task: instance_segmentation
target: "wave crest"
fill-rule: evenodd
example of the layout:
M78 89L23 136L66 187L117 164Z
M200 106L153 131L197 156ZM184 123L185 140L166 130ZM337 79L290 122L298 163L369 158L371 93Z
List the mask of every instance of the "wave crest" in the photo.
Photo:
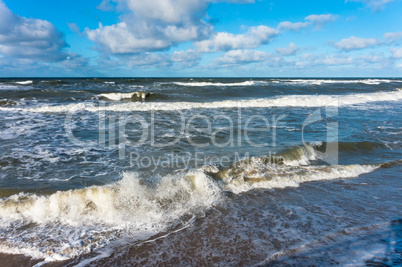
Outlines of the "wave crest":
M3 231L1 251L11 253L24 253L36 258L45 258L50 261L70 258L80 254L88 252L94 247L101 247L117 236L128 234L141 239L165 230L173 224L180 222L185 222L184 215L195 214L208 208L220 199L220 189L210 178L200 171L191 171L185 174L170 175L160 178L158 184L148 184L140 179L136 173L129 172L123 173L123 179L113 184L66 191L60 191L48 196L41 196L23 193L9 197L0 201L0 229L14 229L14 231ZM24 227L33 223L38 227L30 227L24 232L25 239L15 238L16 228Z
M293 95L274 98L269 98L245 100L229 100L209 102L158 102L146 103L138 102L120 103L103 107L107 111L148 111L153 110L168 111L192 109L240 108L257 108L280 107L310 107L333 106L337 107L362 104L367 103L383 101L397 101L402 99L402 89L386 92L366 93L346 95ZM67 105L48 106L44 106L29 108L12 108L0 107L0 110L9 111L23 111L40 113L45 112L58 113L62 112L79 111L98 112L99 108L92 103L85 103L81 102ZM116 99L121 98L117 94Z
M362 174L370 172L383 166L379 164L372 164L360 165L356 164L350 165L312 165L311 162L319 159L316 153L313 145L307 144L285 150L275 155L271 156L253 157L244 159L234 163L231 167L220 170L210 170L206 172L219 181L223 181L223 189L238 193L243 192L258 188L275 188L296 187L304 182L356 177Z
M103 246L118 238L130 236L130 243L148 239L155 234L177 227L185 227L206 210L223 199L223 191L238 193L260 188L267 189L299 186L303 182L355 177L382 167L388 167L399 162L390 164L340 165L314 165L318 157L313 145L307 144L288 149L271 156L254 157L236 162L229 168L221 169L214 166L205 166L199 170L192 170L169 175L152 177L148 179L140 178L136 172L124 172L120 181L107 185L57 192L47 196L23 193L0 199L0 229L3 233L1 238L0 251L6 253L21 253L36 258L42 258L48 261L63 260L87 253Z

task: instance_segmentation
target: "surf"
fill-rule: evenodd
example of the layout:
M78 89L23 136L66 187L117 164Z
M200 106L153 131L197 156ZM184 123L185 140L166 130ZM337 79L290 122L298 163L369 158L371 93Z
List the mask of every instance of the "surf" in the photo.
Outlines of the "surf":
M178 225L185 225L225 199L225 191L237 194L257 189L276 189L290 187L297 187L306 182L351 178L374 171L381 167L389 167L381 164L320 165L314 145L306 144L281 151L276 154L242 159L233 163L230 167L224 168L217 166L204 166L200 169L180 170L164 176L145 177L131 171L123 172L120 180L110 184L56 192L49 195L22 192L0 199L0 229L14 229L3 232L0 252L16 254L22 253L37 259L48 261L66 260L102 248L114 240L129 236L132 243L138 240L145 240L158 233L169 230ZM17 234L20 228L25 228L23 235Z
M139 102L121 103L109 105L101 108L107 111L115 111L119 112L130 111L148 111L152 110L169 111L195 109L219 109L242 108L259 108L282 107L336 107L356 105L375 102L394 101L402 100L402 89L395 90L384 92L367 93L340 95L292 95L270 98L266 98L239 100L229 100L206 102L163 102L143 103ZM43 105L38 107L26 108L12 108L0 107L0 110L7 111L21 111L41 113L45 112L54 113L59 113L75 111L79 111L98 112L100 109L93 103L85 103L81 102L64 105ZM122 95L116 94L116 99L120 99Z

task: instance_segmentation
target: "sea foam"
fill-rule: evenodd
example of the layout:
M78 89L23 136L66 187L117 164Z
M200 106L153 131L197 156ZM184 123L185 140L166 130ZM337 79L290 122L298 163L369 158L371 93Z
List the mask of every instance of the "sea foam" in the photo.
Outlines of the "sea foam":
M153 102L145 103L139 102L119 103L105 106L101 109L108 111L147 111L154 110L167 111L193 109L203 109L256 108L281 107L314 107L331 106L336 107L362 104L381 101L397 101L402 99L402 89L384 92L366 93L343 95L293 95L271 98L267 98L240 100L230 100L207 102ZM46 112L52 113L81 111L96 112L101 110L93 103L85 103L82 102L65 105L50 106L46 105L38 107L26 108L18 108L0 107L0 110L9 111ZM114 98L119 99L122 95L116 94Z
M14 83L22 85L28 85L33 84L33 81L32 80L28 80L26 81L20 81L14 82Z
M0 252L17 254L22 253L31 257L48 261L58 261L72 258L105 246L114 240L124 237L130 237L131 242L145 240L156 234L177 226L190 223L207 209L223 200L223 191L230 191L236 194L258 188L279 188L299 186L303 182L355 177L378 168L382 165L310 165L317 156L309 144L279 153L284 160L280 162L270 161L268 157L255 157L235 163L227 169L221 170L206 166L199 170L192 170L143 180L135 172L124 172L120 181L111 184L57 192L50 195L41 195L21 193L0 200L0 229L3 233ZM25 228L23 235L18 229Z
M191 171L184 174L169 175L164 177L159 177L157 185L147 184L139 179L136 173L129 172L123 173L123 179L113 184L66 191L60 191L48 196L43 196L22 193L0 200L0 228L3 232L0 247L0 251L6 253L21 253L36 258L42 258L48 261L65 260L103 246L118 237L131 236L133 241L140 239L145 239L178 223L184 223L190 218L214 204L221 198L220 189L210 178L200 171ZM17 234L17 228L26 226L35 223L26 229L21 237Z

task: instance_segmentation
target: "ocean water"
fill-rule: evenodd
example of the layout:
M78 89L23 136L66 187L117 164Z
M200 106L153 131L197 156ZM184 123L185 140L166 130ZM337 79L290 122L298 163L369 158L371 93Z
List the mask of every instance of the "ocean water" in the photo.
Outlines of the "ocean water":
M37 79L0 79L0 258L22 256L31 264L74 265L241 265L246 266L319 265L396 266L402 263L402 79L333 79L195 78Z

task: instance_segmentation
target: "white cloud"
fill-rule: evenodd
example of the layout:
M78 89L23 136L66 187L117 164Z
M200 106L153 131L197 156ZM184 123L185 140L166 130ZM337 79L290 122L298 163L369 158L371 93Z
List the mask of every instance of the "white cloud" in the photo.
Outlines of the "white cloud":
M213 2L252 3L253 0L155 0L105 0L97 7L102 10L110 10L116 8L124 13L119 23L113 25L105 26L100 24L98 28L93 30L87 28L85 32L88 38L101 46L106 52L114 54L127 54L165 50L181 42L205 40L213 33L213 26L205 21L209 4Z
M368 39L352 36L349 38L343 39L340 41L334 44L336 48L337 48L344 51L349 51L358 49L362 49L380 44L378 40L373 38Z
M66 54L61 50L68 45L63 39L62 34L55 28L53 24L47 21L38 19L21 17L11 12L6 6L2 0L0 0L0 54L12 57L23 58L29 58L46 61L60 61L66 59Z
M300 68L304 68L308 66L310 67L323 66L331 66L346 65L350 65L354 63L354 62L353 58L343 55L333 55L313 54L304 54L304 55L300 57L298 61L294 64Z
M72 32L78 34L76 35L81 35L81 31L79 27L76 23L67 23L67 25Z
M391 33L386 33L385 32L384 37L388 42L392 43L400 39L402 39L402 32L393 32Z
M226 52L223 56L215 59L216 64L227 65L231 65L244 64L264 61L274 56L270 53L265 52L256 50L233 50Z
M346 65L351 64L353 63L353 59L350 57L341 57L333 55L329 56L326 56L323 58L315 61L315 64L332 65Z
M185 51L176 51L170 54L165 52L147 52L139 53L132 55L119 55L111 56L104 54L98 60L98 64L104 69L115 71L124 71L131 70L133 67L138 68L150 69L151 68L167 68L167 67L171 70L179 68L181 71L185 67L190 68L198 64L201 58L201 54L196 51L190 49Z
M111 11L116 8L116 6L114 2L113 4L113 0L103 0L96 8L102 11Z
M293 23L288 21L284 21L284 22L279 23L278 28L280 29L296 31L300 31L300 29L304 28L310 25L310 22L299 22Z
M368 55L363 55L358 57L358 59L360 59L366 64L379 63L383 61L383 57L377 56L379 55L370 54Z
M383 10L386 4L396 1L394 0L348 0L344 1L347 2L360 2L366 4L371 10L376 12L379 11Z
M305 28L313 24L317 29L325 25L325 24L336 20L338 17L337 15L329 14L323 14L321 15L310 15L306 17L305 18L306 22L298 22L294 23L287 21L280 22L278 25L278 29L283 30L299 31L303 28Z
M131 58L125 58L124 61L126 61L129 66L137 66L144 68L161 67L165 66L169 66L173 63L169 60L169 55L165 53L141 53L143 54L139 54L129 57Z
M329 14L324 14L320 15L310 15L304 18L309 21L310 21L316 25L316 28L319 28L328 23L331 22L335 21L338 17L337 15Z
M275 48L276 52L284 56L288 56L297 54L299 52L299 48L293 43L290 43L287 47L281 48Z
M122 2L127 5L130 10L134 12L136 16L142 18L142 19L157 20L172 24L188 23L192 20L197 20L200 16L199 11L204 12L207 7L207 1L201 0L194 0L190 1L186 0L146 0L148 1L140 0L119 0L119 2Z
M203 21L208 6L208 2L204 0L196 0L192 1L182 0L115 0L120 8L130 12L120 18L122 21L116 24L108 26L104 26L100 24L98 28L94 30L86 29L85 32L90 40L93 40L108 52L114 54L136 53L150 51L158 51L167 49L176 44L182 42L199 40L207 37L212 31L212 26ZM100 7L105 8L110 8L109 1L103 1Z
M168 40L166 37L164 38L155 39L151 34L144 36L139 37L136 33L133 32L125 22L122 22L117 24L109 26L104 26L101 24L99 24L99 28L95 30L87 30L85 31L89 39L95 41L100 45L108 52L117 54L132 53L136 53L141 52L145 50L151 51L156 50L162 50L172 45L172 40ZM140 29L143 30L146 32L146 29ZM149 25L144 25L147 27Z
M402 48L391 48L392 56L394 58L402 58Z
M183 51L176 51L171 54L170 59L173 62L177 63L181 66L188 67L192 67L198 64L201 58L201 54L196 51L189 49L191 50Z
M279 34L279 31L275 29L265 26L261 25L256 27L250 27L246 34L240 34L236 35L231 33L223 32L216 33L211 39L197 42L196 41L195 46L202 52L212 52L223 51L235 49L255 48L267 43L272 40L275 36Z
M82 68L85 68L89 66L88 61L87 59L77 54L73 53L68 53L68 55L66 59L62 62L62 66L65 68L70 69L78 69L82 70Z

